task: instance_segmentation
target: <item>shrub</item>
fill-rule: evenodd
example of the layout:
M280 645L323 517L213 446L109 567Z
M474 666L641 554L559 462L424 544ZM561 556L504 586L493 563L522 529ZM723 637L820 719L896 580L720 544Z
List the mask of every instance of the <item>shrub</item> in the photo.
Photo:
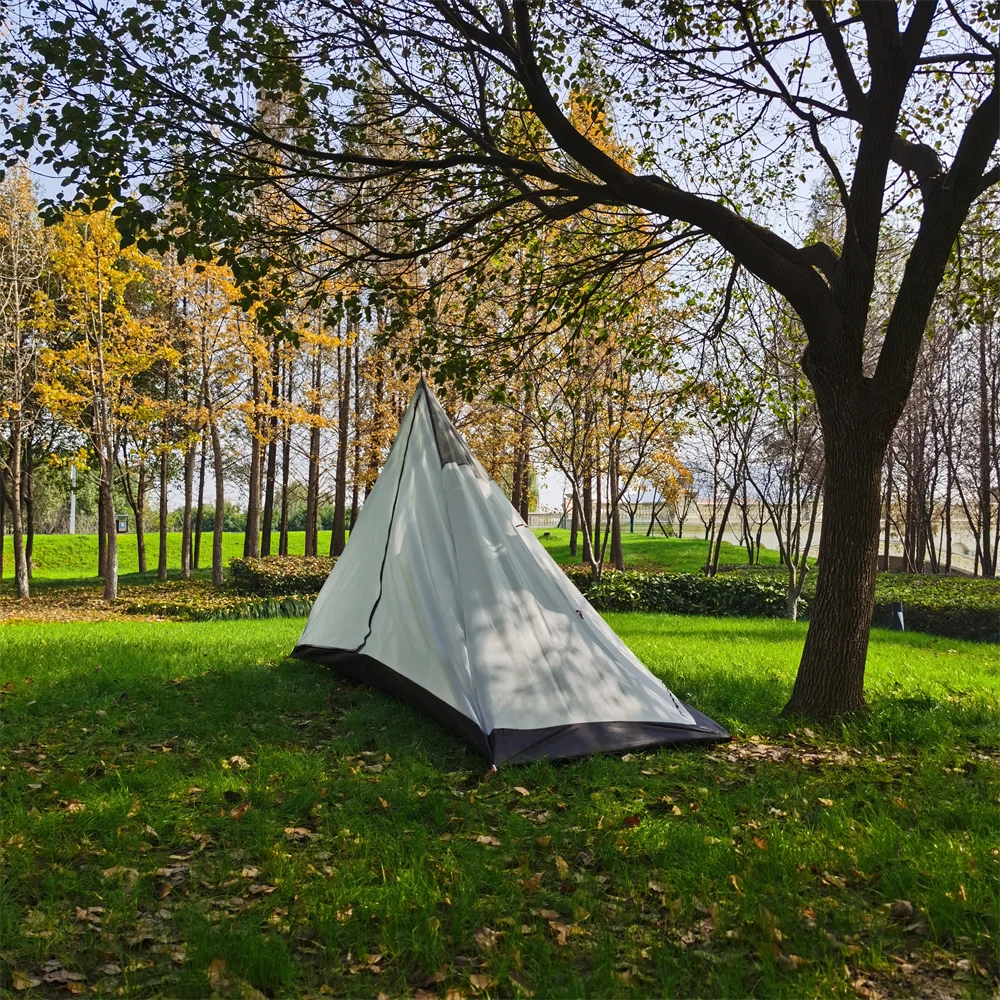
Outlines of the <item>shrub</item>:
M698 574L679 574L606 571L599 582L593 583L588 567L574 566L565 568L568 576L598 610L617 611L649 611L685 614L730 615L761 617L783 617L787 611L785 573L778 567L750 567L709 577ZM1000 580L989 580L909 574L882 573L877 579L873 627L891 628L893 624L892 602L903 601L906 630L925 632L951 638L1000 642ZM799 604L799 618L808 619L817 574L809 573Z
M261 558L235 558L230 561L230 580L232 588L240 594L258 596L277 596L311 594L316 595L331 571L336 558L293 556L268 556Z
M120 608L130 614L185 621L224 621L289 617L305 617L310 613L316 595L291 595L276 597L261 597L237 595L227 590L198 586L166 588L136 588L120 601Z
M649 611L685 614L734 615L762 617L779 617L785 613L785 589L780 580L733 574L711 577L695 574L683 574L624 572L605 572L601 580L593 583L586 568L573 567L567 574L595 608L604 611Z

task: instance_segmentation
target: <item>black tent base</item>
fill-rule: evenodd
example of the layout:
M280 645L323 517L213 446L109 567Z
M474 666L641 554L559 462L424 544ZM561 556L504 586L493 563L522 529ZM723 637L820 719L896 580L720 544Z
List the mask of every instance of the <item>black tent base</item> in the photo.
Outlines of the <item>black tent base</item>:
M372 657L354 651L300 644L291 652L293 657L331 667L349 679L374 686L412 705L467 741L493 765L524 762L542 758L559 759L599 753L702 742L725 742L731 738L726 730L697 710L683 705L695 720L694 726L631 721L578 723L530 730L500 729L487 733L474 721L411 680Z

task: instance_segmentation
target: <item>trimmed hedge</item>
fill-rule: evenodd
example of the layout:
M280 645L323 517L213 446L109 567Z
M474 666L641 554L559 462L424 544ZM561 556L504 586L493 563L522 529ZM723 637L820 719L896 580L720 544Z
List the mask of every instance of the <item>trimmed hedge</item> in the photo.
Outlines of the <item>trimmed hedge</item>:
M133 595L120 602L121 609L130 614L167 618L182 621L229 621L277 618L281 617L296 618L308 616L315 600L315 595L296 595L273 597L238 596L224 590L214 590L207 588L194 588L186 592L178 589L168 592Z
M599 583L592 582L588 566L563 566L570 579L599 611L638 611L725 616L782 617L786 614L785 574L780 567L735 567L712 578L703 575L606 571ZM1000 642L1000 581L910 574L883 573L878 576L873 627L892 627L891 602L903 601L906 629L953 638ZM326 580L335 560L321 557L271 556L257 559L233 559L230 563L231 594L235 592L242 600L229 596L194 607L185 604L177 613L199 620L292 616L307 614L314 596ZM816 572L809 573L798 611L800 619L808 619ZM143 607L145 614L171 613L165 608ZM252 601L247 598L285 598L280 601Z
M261 558L235 558L230 561L230 586L240 594L256 596L279 596L309 594L316 594L329 575L337 558L293 556L269 556Z
M697 574L658 574L606 571L599 582L594 583L586 566L565 567L568 576L598 610L619 611L647 611L686 614L732 615L763 617L784 617L786 610L784 571L777 567L742 568L710 577ZM892 602L903 601L905 629L959 639L1000 642L1000 580L883 573L877 579L873 627L892 628ZM817 575L811 572L799 602L799 619L808 620Z
M712 577L695 574L679 574L606 571L599 582L592 582L588 569L572 568L567 571L570 578L596 609L603 611L644 611L728 616L779 617L785 615L786 595L784 586L777 580L742 574L725 574Z

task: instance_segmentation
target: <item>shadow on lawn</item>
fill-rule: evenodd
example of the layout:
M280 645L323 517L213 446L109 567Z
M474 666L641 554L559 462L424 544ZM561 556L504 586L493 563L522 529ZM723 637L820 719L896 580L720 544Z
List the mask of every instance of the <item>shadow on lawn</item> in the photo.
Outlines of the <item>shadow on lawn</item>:
M464 742L414 709L373 688L349 683L327 668L275 655L275 642L290 649L292 636L281 630L260 649L232 641L241 629L174 625L137 632L122 624L91 638L85 628L46 641L18 663L8 660L2 681L12 678L20 696L8 698L4 710L12 730L20 723L39 725L83 709L108 713L99 733L114 740L152 743L191 738L199 741L224 732L235 744L247 741L278 746L297 745L303 736L341 743L356 752L377 744L392 753L423 754L438 767L479 768L481 761ZM809 723L819 736L847 746L874 747L881 743L918 748L956 740L988 747L996 744L997 702L988 692L928 693L919 682L898 683L877 685L871 694L872 712L823 727ZM787 647L772 666L732 669L729 664L682 663L675 659L653 664L654 671L684 700L716 720L736 736L785 736L804 723L779 717L790 691L796 657L788 658ZM671 630L671 637L721 638L717 630L684 625ZM775 629L748 637L788 645L787 623L775 623ZM22 685L26 675L37 675L41 682L31 689L32 708ZM907 645L911 637L886 635L893 645Z

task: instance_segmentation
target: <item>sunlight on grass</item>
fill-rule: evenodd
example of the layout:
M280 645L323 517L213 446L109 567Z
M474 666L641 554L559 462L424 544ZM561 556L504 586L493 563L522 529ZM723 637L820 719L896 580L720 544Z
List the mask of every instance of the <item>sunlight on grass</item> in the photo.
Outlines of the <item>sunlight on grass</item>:
M996 936L997 646L880 633L873 636L869 687L874 711L866 718L815 733L776 718L792 678L805 627L787 622L609 614L619 633L677 692L748 740L712 749L669 750L508 767L487 779L485 763L421 714L369 689L344 685L321 668L285 659L303 622L11 625L0 628L7 752L2 821L6 873L2 950L15 968L32 970L53 957L101 993L206 997L212 963L221 960L230 979L276 996L408 994L432 978L431 991L544 996L852 996L846 968L894 976L891 956L929 949L975 962ZM988 996L988 980L973 972L963 987L973 996ZM898 898L913 904L913 920L895 920L888 905Z

